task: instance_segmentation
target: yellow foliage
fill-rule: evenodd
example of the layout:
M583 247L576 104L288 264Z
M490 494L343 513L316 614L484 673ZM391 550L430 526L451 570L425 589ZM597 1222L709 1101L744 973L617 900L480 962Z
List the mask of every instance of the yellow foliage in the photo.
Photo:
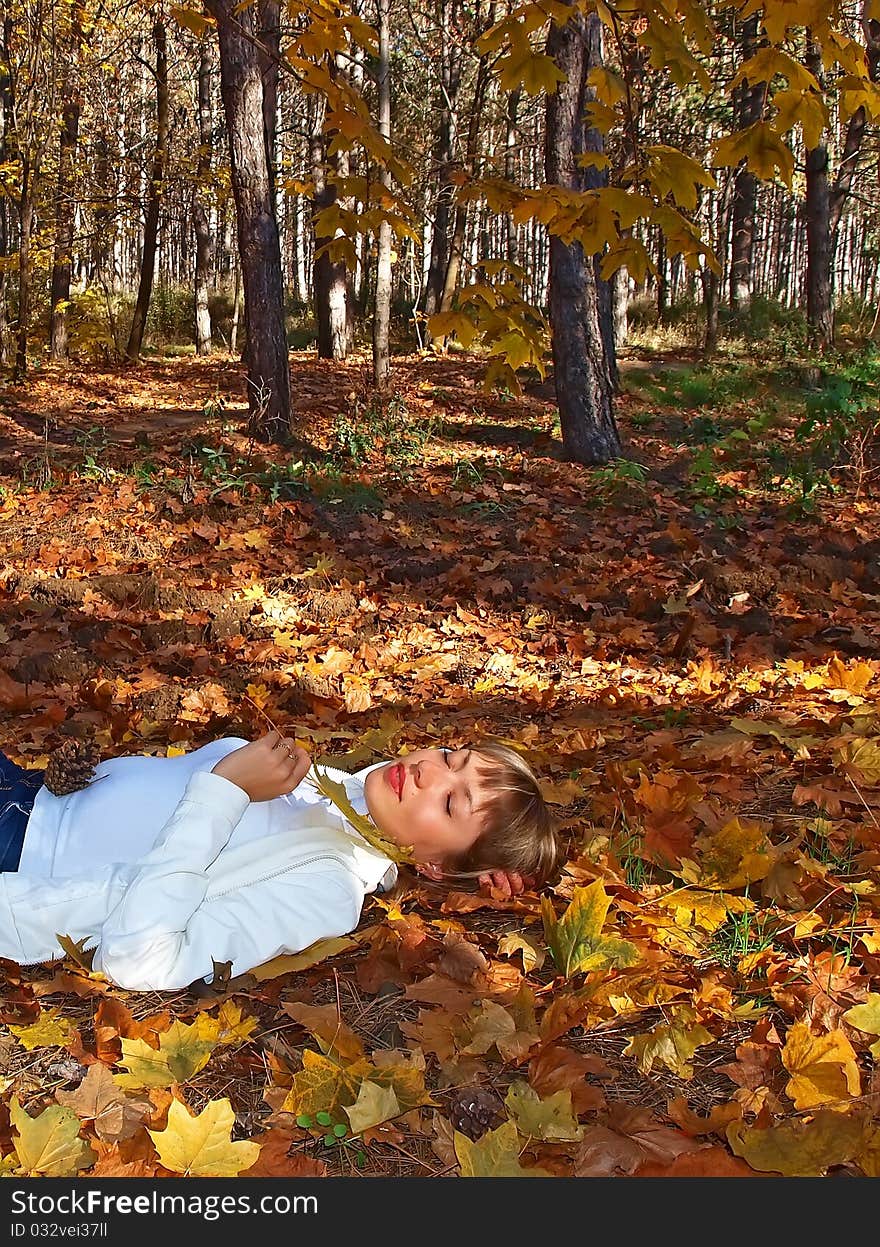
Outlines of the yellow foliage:
M235 1115L228 1099L210 1101L199 1115L193 1116L179 1100L172 1099L169 1107L167 1125L163 1131L147 1130L164 1168L189 1177L235 1177L255 1164L260 1152L260 1145L250 1141L231 1142L231 1131L235 1123Z
M799 1110L821 1105L838 1106L846 1112L848 1098L860 1095L860 1077L855 1055L851 1045L842 1031L838 1030L815 1037L806 1023L798 1022L790 1028L782 1054L783 1063L792 1076L786 1087L786 1092Z

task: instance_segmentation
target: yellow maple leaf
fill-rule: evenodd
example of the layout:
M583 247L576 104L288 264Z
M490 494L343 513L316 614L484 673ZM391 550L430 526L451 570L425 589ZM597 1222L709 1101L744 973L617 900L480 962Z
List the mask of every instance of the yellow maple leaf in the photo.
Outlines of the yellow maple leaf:
M296 954L279 956L248 971L259 982L306 969L353 947L357 946L358 940L349 936L320 939Z
M475 1142L456 1130L453 1135L453 1142L462 1177L549 1177L549 1173L539 1168L525 1168L519 1164L520 1144L515 1124L509 1120L495 1130L484 1133L480 1139Z
M844 1020L857 1029L866 1033L880 1036L880 993L869 993L864 1003L853 1007L846 1011L842 1016ZM880 1061L880 1038L869 1047L874 1059Z
M317 1112L325 1111L336 1117L342 1108L354 1102L361 1082L370 1076L372 1069L370 1062L364 1057L348 1064L335 1060L330 1056L307 1049L302 1055L302 1069L294 1075L291 1088L282 1105L282 1111L314 1117Z
M121 1063L128 1067L128 1073L113 1075L117 1084L126 1089L138 1089L146 1087L169 1087L174 1082L183 1082L205 1066L219 1041L220 1023L206 1013L201 1013L191 1026L177 1020L159 1036L159 1049L153 1048L142 1039L123 1037Z
M97 1156L87 1142L79 1137L81 1121L72 1109L52 1104L35 1118L30 1117L16 1096L9 1103L10 1121L18 1133L15 1145L18 1167L30 1176L55 1177L71 1177L95 1163Z
M694 846L700 853L699 862L683 858L680 874L685 881L710 890L732 890L763 879L769 874L773 864L765 831L758 821L735 818L725 823L718 831L700 837Z
M712 165L736 167L744 159L748 169L764 180L771 180L777 172L790 189L794 170L794 156L775 129L767 122L759 121L716 142Z
M590 886L575 888L569 905L562 917L557 920L552 902L546 894L541 897L541 907L545 937L557 967L566 978L577 972L632 965L639 961L639 954L633 945L621 940L603 938L602 932L610 902L601 880L596 879Z
M259 1020L255 1015L242 1016L242 1007L230 999L222 1003L218 1011L217 1020L219 1028L217 1036L218 1042L222 1044L237 1044L247 1041L253 1032L259 1025Z
M353 1105L345 1106L344 1110L349 1118L352 1134L359 1134L368 1129L397 1116L403 1111L392 1086L382 1086L365 1078L359 1087L357 1099Z
M832 1166L842 1165L861 1154L865 1132L865 1124L862 1118L826 1110L818 1110L809 1120L787 1120L763 1129L750 1126L741 1120L729 1123L726 1129L727 1140L734 1154L746 1160L753 1169L762 1172L775 1172L787 1177L821 1177Z
M56 1009L42 1010L36 1022L26 1026L8 1025L8 1029L26 1049L31 1050L40 1047L66 1047L77 1032L77 1027L67 1019L62 1017Z
M260 1152L260 1145L251 1141L231 1141L231 1131L235 1121L235 1114L228 1099L210 1101L198 1115L193 1116L179 1100L171 1099L166 1128L161 1131L148 1130L162 1165L169 1170L191 1177L235 1177L255 1164Z
M340 782L333 780L317 762L313 762L311 771L306 781L342 812L347 820L367 842L392 860L398 862L414 862L411 847L399 845L385 837L368 816L357 813L349 799L344 785Z
M498 942L498 953L505 956L512 956L518 952L522 953L523 970L527 975L534 969L540 969L545 959L545 952L525 933L512 932L504 936Z
M646 1034L633 1036L623 1051L623 1055L633 1056L642 1074L649 1074L655 1063L661 1064L686 1081L693 1077L694 1071L691 1059L698 1048L712 1042L714 1037L696 1019L696 1013L688 1006L682 1006L672 1012L672 1020L669 1025L659 1024Z
M550 1141L575 1141L582 1138L583 1130L574 1116L572 1108L572 1093L568 1087L543 1098L524 1080L515 1080L509 1087L504 1101L520 1135Z
M797 1022L789 1030L782 1053L782 1062L792 1076L784 1089L799 1110L825 1104L847 1111L849 1098L860 1095L860 1077L854 1050L842 1031L837 1030L818 1036L813 1035L807 1023Z

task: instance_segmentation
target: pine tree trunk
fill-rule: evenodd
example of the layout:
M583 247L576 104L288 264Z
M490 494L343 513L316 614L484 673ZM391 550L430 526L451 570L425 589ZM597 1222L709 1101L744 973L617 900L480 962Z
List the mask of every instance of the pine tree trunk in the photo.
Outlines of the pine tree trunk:
M379 226L375 300L373 326L373 378L375 386L382 391L387 385L391 371L390 350L390 324L392 281L391 247L392 239L391 224L383 219ZM378 60L376 70L376 80L378 96L378 130L387 141L391 135L391 91L389 50L390 0L377 0ZM390 190L391 180L389 172L383 168L379 176L383 187Z
M74 4L71 14L71 24L68 49L70 58L63 80L62 93L64 100L59 141L59 159L55 214L56 228L51 279L50 325L49 330L50 354L53 360L64 361L68 356L67 307L70 297L72 263L74 210L73 175L74 154L77 146L81 106L79 75L79 51L82 39L81 10Z
M327 249L333 238L318 233L320 226L314 226L313 284L316 328L317 351L319 358L343 360L347 357L350 341L349 287L345 261L333 259ZM318 213L332 205L337 199L337 189L334 181L326 177L326 141L322 131L323 109L317 105L315 113L311 137L311 159L315 189L313 201L313 223Z
M211 49L206 36L202 41L198 77L198 112L199 144L198 165L192 203L193 223L196 236L195 294L195 326L196 348L198 356L208 356L212 350L212 335L209 305L209 279L212 266L214 241L210 229L206 200L211 178L212 119L211 114Z
M451 38L450 27L452 12L452 0L438 0L438 22L440 42L439 89L434 111L437 118L437 135L434 153L434 162L437 172L438 189L434 206L429 265L425 286L424 310L426 316L432 316L440 310L445 275L449 260L449 227L454 186L450 178L453 160L454 111L457 105L461 74L461 51L456 41Z
M155 150L146 212L139 288L125 353L129 360L136 361L140 354L152 292L156 259L159 219L167 157L169 110L169 92L167 66L166 29L164 21L160 17L154 24L153 33L156 50L157 125Z
M586 256L580 243L565 243L558 236L550 235L549 302L555 382L564 449L570 459L588 465L604 463L620 455L621 445L612 408L616 369L613 357L613 333L610 323L610 302L606 282L604 300L599 288L598 257ZM585 106L594 95L587 81L589 72L602 64L602 29L599 17L573 12L567 24L551 27L545 50L567 77L547 99L545 163L547 182L580 191L601 184L595 167L580 168L577 157L587 151L601 151L602 137L584 125ZM601 322L603 301L607 307L605 326Z
M830 222L831 216L830 186L828 173L829 157L827 144L822 139L817 146L806 151L806 190L804 207L807 236L807 317L813 344L818 350L828 349L833 343L834 328L833 319ZM813 41L808 30L805 64L821 84L823 79L821 51Z
M288 442L291 431L289 360L284 319L284 301L280 246L274 207L264 125L264 103L259 50L254 45L257 16L252 8L242 8L233 0L206 0L206 6L217 21L220 53L221 84L230 150L232 187L236 208L237 234L244 302L250 436L266 442Z
M744 165L736 172L731 213L731 231L730 304L735 311L743 311L750 305L754 282L753 269L758 178ZM736 89L734 104L738 128L743 129L759 121L762 114L766 84L762 82L754 84L744 82ZM746 20L743 27L742 54L743 63L751 57L757 48L759 25L759 15L753 15Z
M27 350L30 314L32 271L30 244L35 212L34 205L33 183L34 179L28 161L25 157L22 162L21 186L19 202L20 233L19 244L19 297L16 354L12 377L13 382L18 383L25 378L27 371Z

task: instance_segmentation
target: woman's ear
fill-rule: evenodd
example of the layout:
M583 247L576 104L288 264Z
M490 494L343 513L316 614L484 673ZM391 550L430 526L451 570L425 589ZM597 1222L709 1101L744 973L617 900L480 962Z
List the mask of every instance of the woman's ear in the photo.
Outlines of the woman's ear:
M444 878L444 872L442 867L436 863L431 862L416 864L415 869L418 873L438 882Z

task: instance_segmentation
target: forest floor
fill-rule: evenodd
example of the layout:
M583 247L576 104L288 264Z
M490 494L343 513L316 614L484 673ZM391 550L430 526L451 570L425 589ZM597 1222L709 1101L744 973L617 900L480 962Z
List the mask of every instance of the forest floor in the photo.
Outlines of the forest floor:
M545 892L512 899L414 882L392 902L370 897L352 938L227 982L222 992L125 993L91 972L80 950L49 967L0 962L0 1171L118 1176L176 1175L168 1145L182 1136L174 1101L215 1118L229 1173L244 1164L237 1142L254 1141L244 1176L501 1174L735 1176L880 1174L880 719L880 529L877 444L855 420L829 454L805 416L831 409L794 368L742 357L703 367L697 357L640 354L621 361L622 460L593 470L565 461L552 391L537 378L522 396L483 393L479 358L396 358L390 400L380 408L371 397L365 358L339 365L291 354L291 387L303 434L297 453L248 441L243 368L229 357L150 359L133 368L40 368L24 385L0 387L0 746L21 765L40 766L67 736L97 741L104 757L192 749L221 735L259 736L269 720L347 770L418 748L498 738L521 748L539 775L564 837L566 866ZM55 1160L45 1160L29 1123L61 1105Z

